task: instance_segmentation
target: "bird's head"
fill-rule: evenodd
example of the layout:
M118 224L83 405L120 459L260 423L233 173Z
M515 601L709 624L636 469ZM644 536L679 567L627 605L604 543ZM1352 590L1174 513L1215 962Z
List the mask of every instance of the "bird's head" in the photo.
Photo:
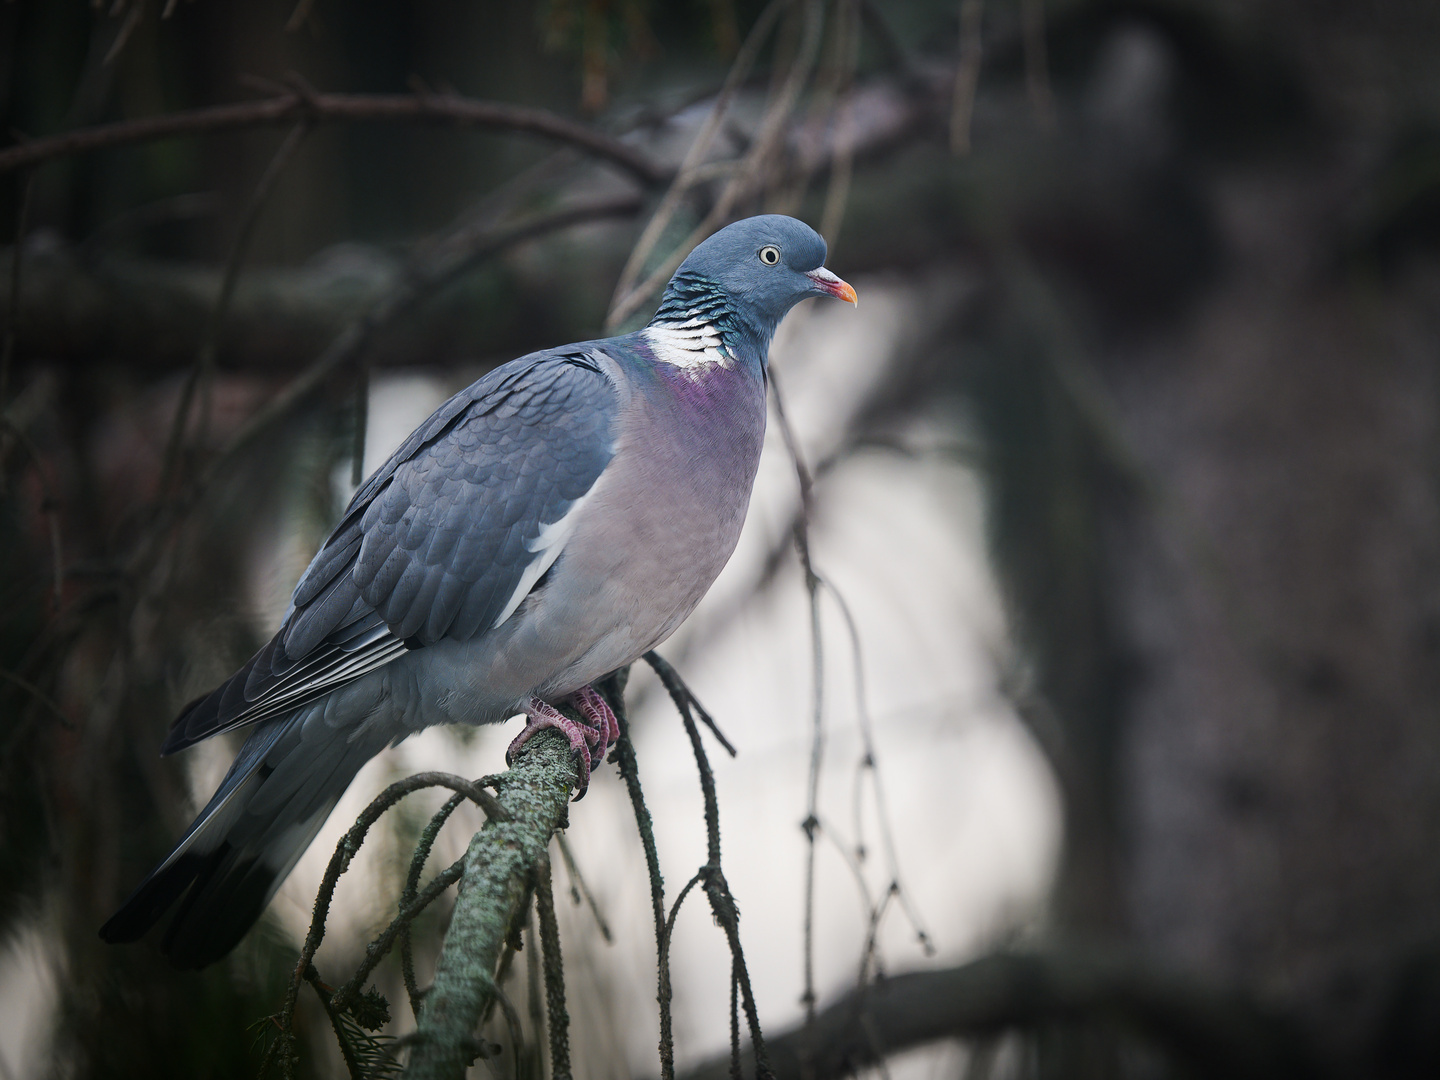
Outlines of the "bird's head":
M713 292L727 303L731 312L766 345L780 320L798 302L810 296L832 296L856 304L855 289L825 268L826 244L823 238L805 223L784 215L762 215L743 219L720 230L698 245L676 271L656 319L671 318L682 313L687 303L696 314L705 314L706 293Z

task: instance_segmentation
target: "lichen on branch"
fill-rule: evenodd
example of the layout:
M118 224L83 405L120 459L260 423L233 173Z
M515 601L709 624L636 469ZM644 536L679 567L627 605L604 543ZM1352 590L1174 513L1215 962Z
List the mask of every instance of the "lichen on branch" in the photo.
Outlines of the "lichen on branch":
M570 794L579 779L567 740L558 732L542 731L528 741L511 770L504 775L499 800L512 820L491 820L472 838L465 858L458 896L437 965L434 983L424 997L406 1076L418 1080L447 1080L461 1076L478 1051L475 1032L487 1004L497 993L495 974L508 934L527 904L537 871L546 864L550 837L566 823Z

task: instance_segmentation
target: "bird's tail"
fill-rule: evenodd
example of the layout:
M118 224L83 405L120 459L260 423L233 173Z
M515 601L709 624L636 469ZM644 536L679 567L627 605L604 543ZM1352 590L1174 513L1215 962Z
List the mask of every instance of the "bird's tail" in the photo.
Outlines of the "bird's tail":
M161 949L179 969L201 968L227 954L248 931L317 833L359 769L390 740L363 731L350 739L323 721L324 704L318 704L260 724L248 738L219 788L169 856L158 865L99 932L110 943L132 942L144 935L183 894L181 903L162 937Z

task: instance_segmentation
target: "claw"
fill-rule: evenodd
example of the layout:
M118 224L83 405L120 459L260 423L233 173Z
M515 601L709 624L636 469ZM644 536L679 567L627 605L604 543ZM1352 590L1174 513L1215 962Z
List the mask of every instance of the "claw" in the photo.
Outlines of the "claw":
M516 736L507 749L506 758L507 765L512 765L514 757L531 737L541 730L552 728L560 730L569 740L579 779L576 801L583 797L588 788L592 761L590 750L596 732L586 725L577 723L564 715L552 706L537 698L531 698L524 708L529 721L524 729Z

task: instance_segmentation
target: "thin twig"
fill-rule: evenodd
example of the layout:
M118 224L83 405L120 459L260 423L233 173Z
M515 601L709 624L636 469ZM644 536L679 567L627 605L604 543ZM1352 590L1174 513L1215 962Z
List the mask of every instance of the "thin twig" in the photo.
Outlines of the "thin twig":
M743 1073L741 1061L740 1027L739 1022L739 965L732 957L730 988L730 1004L729 1009L731 1056L731 1080L743 1080Z
M864 661L858 624L844 596L832 582L826 580L822 583L839 608L851 641L858 719L864 751L858 770L869 773L876 802L876 811L889 874L902 908L927 956L935 954L935 946L901 880L897 847L894 838L891 817L881 777L866 689ZM859 835L859 807L857 798L857 838Z
M0 668L0 679L10 683L21 689L47 708L56 716L63 727L68 730L75 730L75 725L53 699L37 686L16 673Z
M694 874L681 889L672 905L664 923L663 942L664 955L668 961L670 944L672 939L674 926L684 902L695 887L703 883L711 865L707 864Z
M799 486L801 509L795 523L793 538L805 577L811 624L813 700L811 749L807 787L807 810L802 825L807 840L804 903L803 938L804 989L802 999L806 1012L806 1024L813 1023L816 1013L816 998L814 976L814 915L818 797L825 743L823 720L824 653L819 606L820 578L814 569L811 558L808 529L813 507L813 482L785 409L779 383L773 370L769 381L776 405L777 418L784 442L792 458Z
M732 758L737 757L737 750L719 728L713 717L705 708L677 670L653 650L641 657L654 671L678 708L683 712L692 707L712 734ZM681 705L682 698L686 704Z
M856 883L867 921L873 914L875 905L871 897L868 883L854 851L846 844L837 830L827 824L825 818L817 816L815 827L820 834L831 841Z
M542 1042L546 1024L545 998L541 959L540 933L535 912L536 905L531 905L523 931L526 977L526 1001L531 1037L526 1046L527 1066L516 1076L527 1075L540 1080L545 1080L544 1057Z
M312 963L305 970L304 977L312 986L332 1026L342 1056L352 1080L366 1080L365 1070L356 1057L343 1027L339 1012L334 1007L332 996L324 987Z
M543 109L466 98L454 93L381 94L304 93L297 90L256 101L207 107L89 127L27 142L0 152L0 174L59 157L105 148L172 138L308 121L316 123L351 122L414 122L529 133L567 144L621 168L646 187L657 187L672 178L670 170L626 143Z
M667 282L690 251L726 220L734 206L755 194L772 159L780 149L786 125L812 70L821 39L823 26L822 5L818 0L806 0L804 29L796 59L781 89L763 116L754 140L736 171L705 218L679 246L643 282L613 304L605 325L612 328L623 322Z
M490 995L494 1003L498 1003L506 1020L507 1029L511 1038L513 1066L512 1076L518 1077L520 1073L520 1053L524 1042L523 1033L518 1012L496 979L491 981L489 987Z
M837 35L838 68L836 93L839 103L834 116L835 138L830 177L821 218L820 233L828 243L828 257L833 258L850 193L854 160L854 78L858 63L860 35L860 0L842 0Z
M753 25L734 61L707 118L689 147L670 186L637 240L617 281L612 298L612 309L629 294L645 262L678 208L686 192L700 179L698 171L720 127L735 92L748 76L760 50L789 0L771 0Z
M375 968L397 941L403 929L407 926L451 885L459 881L465 869L464 857L458 859L428 883L410 903L402 907L383 932L367 946L365 959L347 982L334 996L338 1008L348 1009Z
M571 882L572 895L576 904L580 903L582 898L589 908L603 938L607 944L613 944L613 935L595 899L578 868L563 833L556 833L556 842Z
M107 67L114 63L122 52L132 36L135 30L143 19L146 5L145 0L135 0L113 42L102 61L102 65Z
M749 975L738 930L739 912L721 866L721 854L718 801L714 777L698 728L685 698L677 695L674 700L691 743L696 762L704 801L707 832L707 864L695 875L703 884L715 921L725 933L732 957L732 975L739 978L741 997L756 1061L756 1080L768 1080L772 1077Z

